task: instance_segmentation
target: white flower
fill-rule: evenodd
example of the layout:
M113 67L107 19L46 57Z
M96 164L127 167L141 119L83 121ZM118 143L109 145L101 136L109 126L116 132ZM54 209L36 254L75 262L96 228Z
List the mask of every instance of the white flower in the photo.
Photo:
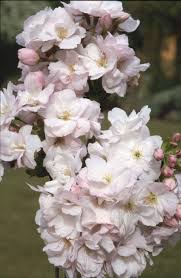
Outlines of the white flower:
M30 72L26 77L24 81L24 91L19 91L18 94L18 99L23 111L27 111L36 112L41 108L45 108L48 102L51 95L54 91L54 85L50 83L47 87L43 88L43 82L39 79L43 79L42 74L41 72Z
M145 225L150 226L154 226L163 221L164 216L169 215L169 216L173 216L175 214L178 202L177 196L173 193L169 191L168 190L163 183L155 182L153 183L149 183L146 185L143 183L139 183L142 187L138 195L139 200L141 200L143 205L144 208L145 206L145 212L148 208L149 213L143 217L140 214L140 221Z
M77 257L77 261L76 268L79 272L81 275L81 277L87 277L85 278L92 277L98 277L102 270L104 261L104 257L103 252L100 251L102 250L96 250L98 251L88 249L88 248L83 246L78 250Z
M71 89L77 91L86 91L87 88L87 84L88 74L86 70L83 66L81 62L77 52L72 50L73 51L64 51L57 53L57 54L59 61L52 63L50 63L49 68L50 73L49 77L51 81L58 83L57 85L63 89Z
M17 41L19 44L27 47L36 49L42 47L43 52L48 50L54 46L52 45L57 45L61 49L72 49L77 47L77 45L81 43L81 39L85 36L85 29L74 23L72 17L68 14L64 8L59 7L53 10L47 8L44 10L31 17L25 22L24 26L24 30L21 34L17 36Z
M102 139L108 139L110 143L111 142L118 142L123 136L139 130L147 124L150 118L150 113L151 109L146 106L145 105L137 115L134 109L129 116L127 115L125 111L119 108L114 108L110 111L108 113L108 119L111 124L111 128L107 131L103 131L103 135L99 137Z
M160 173L160 164L155 161L154 157L154 153L155 149L160 148L162 143L161 137L157 136L149 136L149 130L143 128L138 132L134 134L128 136L121 140L116 144L112 144L110 151L114 160L116 160L122 169L128 169L136 174L139 179L149 179L153 180L158 178L158 171L155 172L155 165L157 165Z
M100 37L101 38L97 38L97 43L89 43L82 51L82 55L79 56L81 57L84 67L86 68L89 73L90 79L93 80L97 79L101 77L112 70L117 60L116 54L109 49L111 48L106 48L104 45L104 40Z
M57 179L62 186L66 185L66 188L70 189L74 181L75 175L80 169L82 165L82 164L80 159L78 155L75 159L72 154L61 153L63 154L58 154L55 156L46 156L45 160L44 161L44 165L52 178L55 179Z
M74 22L72 18L67 12L64 8L58 8L54 9L45 25L42 36L42 40L47 42L48 47L50 47L48 43L53 45L54 43L59 46L60 49L72 49L77 47L77 45L81 43L81 39L85 37L85 29L81 27L76 23Z
M81 230L80 223L79 225L82 210L77 199L72 193L68 192L57 191L54 197L48 194L40 194L40 209L37 213L36 218L36 222L40 227L39 231L42 237L46 243L44 250L47 254L50 262L56 266L60 266L68 268L71 266L71 262L74 256L73 254L75 251L74 243L76 239L79 235Z
M115 68L110 72L104 75L102 82L102 85L104 89L107 93L111 94L115 93L122 97L126 94L127 87L128 83L131 84L131 83L135 78L139 78L139 73L140 71L144 71L149 67L149 63L141 64L140 63L140 59L135 56L132 55L131 57L127 59L122 61L120 60L118 63L117 68Z
M133 49L129 47L129 45L128 36L124 34L119 35L117 34L113 35L110 33L109 32L105 38L104 43L105 44L107 48L109 48L113 51L114 51L116 55L119 60L124 61L127 59L130 59L130 57L134 56L135 53Z
M18 133L9 131L10 130L3 130L1 134L0 141L1 144L0 157L3 161L10 161L17 160L17 164L19 168L25 166L29 168L35 168L36 164L35 160L34 159L34 154L41 149L42 145L40 140L38 136L36 135L31 135L32 127L33 126L25 125L20 129Z
M52 9L48 8L44 8L46 9L42 10L34 15L25 20L24 24L24 28L23 32L18 35L17 35L16 39L17 43L25 47L34 48L35 50L42 46L42 42L40 36L40 35L42 32L46 22L47 22L48 18L52 12Z
M98 197L113 199L117 198L123 188L132 186L134 183L135 179L134 177L130 175L130 172L124 171L123 172L121 167L117 167L117 161L107 161L100 157L91 155L91 157L86 160L87 171L85 175L86 175L88 182L88 188L91 194L94 195Z
M61 137L66 136L71 134L72 136L77 137L87 134L91 131L92 116L89 112L93 111L95 107L99 110L99 105L95 102L91 102L90 100L82 98L78 98L72 90L67 89L60 92L55 92L50 101L49 105L42 113L45 119L44 121L45 125L45 134L50 137ZM94 123L94 118L93 121Z
M70 1L70 4L68 5L64 4L65 7L69 8L74 9L83 13L88 13L86 14L92 15L97 17L101 17L108 14L112 17L110 18L118 18L127 16L129 15L123 12L122 3L119 1L81 1L81 6L79 1Z
M146 262L147 249L148 249L145 239L141 234L141 232L138 228L131 236L123 240L117 248L117 254L111 258L111 265L115 274L119 277L124 278L130 278L136 275L137 277L142 273L145 268L147 263Z
M10 82L9 81L7 88L2 91L0 91L0 126L2 127L8 126L14 118L18 112L19 110L19 106L17 102L16 98L13 94L13 84Z
M64 268L70 265L70 260L72 255L73 249L73 245L74 241L73 240L63 239L55 235L48 235L48 232L46 237L44 234L44 240L48 242L43 249L43 250L48 256L48 258L49 262L55 266L60 267L64 267Z

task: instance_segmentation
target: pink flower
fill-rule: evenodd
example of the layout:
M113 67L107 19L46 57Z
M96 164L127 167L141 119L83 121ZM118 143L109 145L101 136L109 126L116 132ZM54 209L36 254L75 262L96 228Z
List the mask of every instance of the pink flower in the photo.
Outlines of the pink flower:
M156 149L154 153L154 156L157 161L159 161L163 159L164 157L164 151L163 150L159 148L160 149Z
M18 50L18 57L20 61L24 64L31 66L36 64L39 60L39 56L35 50L26 48L22 48Z

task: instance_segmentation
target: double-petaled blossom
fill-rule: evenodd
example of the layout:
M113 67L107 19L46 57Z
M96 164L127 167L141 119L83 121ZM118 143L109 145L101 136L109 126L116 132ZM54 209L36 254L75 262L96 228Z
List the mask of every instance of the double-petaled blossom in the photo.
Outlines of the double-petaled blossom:
M41 48L43 52L47 51L56 45L61 49L72 49L77 47L77 45L81 43L81 39L85 36L85 29L81 27L73 21L72 17L67 13L65 9L60 7L53 10L47 8L31 17L24 23L24 29L22 33L17 36L17 42L21 45L30 48L37 49Z
M132 85L137 85L137 81L139 78L139 73L148 69L150 63L140 64L140 59L135 56L131 56L127 59L122 61L122 60L118 61L117 66L111 71L104 75L102 82L102 85L105 91L110 94L116 93L118 95L122 97L126 94L126 92L128 84Z
M116 19L120 22L119 25L119 29L123 31L130 32L135 31L137 27L138 27L140 22L139 20L135 20L127 13L123 11L122 3L119 1L82 1L80 6L80 1L70 1L70 4L64 4L65 8L71 13L74 15L80 15L85 13L91 16L103 18L108 15L111 19Z
M13 93L13 84L10 82L9 81L7 89L5 89L2 91L0 91L0 127L2 128L10 125L11 122L15 117L20 109L17 99Z
M112 110L108 112L108 119L111 124L110 128L107 130L102 132L102 135L99 137L104 140L104 139L110 143L115 143L121 140L122 138L124 141L124 136L130 135L132 133L140 131L144 126L145 129L145 127L148 122L150 118L150 113L151 109L146 106L144 106L139 113L137 113L133 110L128 117L125 111L119 108L113 108Z
M56 56L58 60L59 61L50 63L49 68L49 79L55 83L57 88L60 90L65 89L71 89L76 91L76 93L80 92L84 92L87 91L88 86L87 85L88 73L81 61L77 52L73 50L70 51L59 51L56 55Z
M113 18L117 18L122 16L126 14L123 12L122 3L119 1L110 1L112 2L104 1L82 1L80 6L80 2L78 1L70 1L70 4L68 5L64 4L65 6L65 7L74 9L82 13L85 13L93 16L100 17L101 17L108 14Z
M98 103L94 101L91 101L87 99L81 98L76 97L75 92L69 89L64 90L59 92L54 93L50 100L48 107L44 110L42 112L43 117L45 118L44 122L45 126L45 134L50 137L63 137L68 135L72 135L74 137L79 137L83 135L91 134L91 132L98 133L100 129L100 125L97 123L99 116L100 112L100 108Z
M95 39L95 41L90 42L85 48L81 50L81 54L80 57L82 60L84 66L88 72L89 74L90 79L93 80L97 79L105 75L106 73L111 71L114 67L117 61L117 57L115 53L108 47L104 44L104 39L101 37L99 37Z
M145 240L144 236L142 236L141 232L138 227L135 232L130 236L122 240L118 246L117 247L116 253L112 256L111 261L111 266L116 276L122 278L131 277L134 275L138 276L142 273L146 266L147 262L147 256L149 249Z
M26 77L24 81L24 90L19 91L18 94L18 99L23 111L25 111L38 112L40 108L45 108L48 103L50 96L53 94L54 90L54 84L49 84L46 88L45 86L45 82L43 73L40 71L36 71L38 72L30 72Z
M25 21L23 32L17 36L17 42L24 47L18 51L19 62L18 67L22 70L20 81L16 86L9 83L8 88L1 92L0 151L0 181L8 165L36 169L32 172L48 176L50 180L36 187L29 185L34 191L40 192L40 208L36 215L38 230L45 243L43 250L47 255L50 263L64 269L68 278L74 278L80 274L82 278L101 278L108 277L130 278L140 276L149 261L151 263L150 255L158 255L163 248L165 243L181 233L181 175L176 172L180 157L178 148L180 141L180 133L175 134L169 144L175 148L173 152L165 150L160 136L151 136L147 124L150 118L150 108L144 106L138 114L134 110L128 115L121 108L113 108L108 114L109 128L101 131L101 120L103 119L98 102L85 98L90 86L96 92L97 82L93 81L102 77L102 86L106 93L124 96L129 85L137 85L140 73L148 68L149 64L142 64L129 44L127 35L120 32L133 32L139 25L139 20L134 20L129 14L124 12L120 1L70 1L70 3L56 9L46 8Z
M9 129L4 129L1 133L0 141L1 145L0 154L0 159L7 162L13 161L17 161L17 165L18 167L22 167L35 168L36 164L34 156L36 152L41 151L40 150L42 146L41 142L38 136L37 135L33 135L31 134L32 128L32 126L28 125L26 125L21 128L20 128L19 132L14 132L7 130Z
M40 224L40 230L42 238L46 241L46 245L43 250L47 253L50 262L57 266L61 266L67 268L70 266L73 259L74 254L74 243L81 231L80 220L82 209L77 198L72 193L68 192L61 193L61 191L57 193L55 197L50 195L44 194L42 192L40 199L40 204L41 210L37 212L36 221L39 226Z

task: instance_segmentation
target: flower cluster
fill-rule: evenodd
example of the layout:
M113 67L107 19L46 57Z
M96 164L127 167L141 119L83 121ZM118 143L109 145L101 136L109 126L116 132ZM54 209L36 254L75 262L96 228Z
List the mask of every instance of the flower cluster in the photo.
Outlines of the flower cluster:
M47 175L51 179L42 186L35 187L29 186L34 190L40 192L40 209L36 215L36 222L45 245L44 250L48 256L49 262L64 269L68 277L73 278L80 272L82 278L95 277L116 276L122 278L137 277L142 273L148 262L152 264L151 255L157 255L163 249L165 241L181 232L181 178L177 173L180 156L179 146L181 139L179 134L175 134L171 141L164 145L160 136L151 136L147 124L150 118L150 109L145 105L138 114L134 110L129 116L121 108L114 108L108 112L109 129L103 130L101 126L103 116L98 102L86 98L86 94L89 90L89 85L100 79L105 93L124 96L128 86L137 84L141 72L146 70L150 64L141 64L133 49L129 47L128 36L124 33L133 31L139 26L139 20L134 20L129 14L124 12L120 1L80 1L69 1L71 3L55 9L46 8L25 21L23 32L17 36L17 41L23 48L18 50L19 68L23 71L17 85L10 83L1 93L1 114L0 129L1 133L0 174L2 176L6 167L10 166L31 168L34 174Z

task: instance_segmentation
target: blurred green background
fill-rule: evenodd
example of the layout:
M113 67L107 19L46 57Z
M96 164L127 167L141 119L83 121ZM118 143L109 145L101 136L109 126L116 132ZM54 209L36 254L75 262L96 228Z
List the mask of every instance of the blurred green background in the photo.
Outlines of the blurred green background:
M140 82L140 86L130 90L124 99L103 94L94 96L102 103L103 110L107 110L114 106L119 106L129 111L134 108L137 109L148 103L152 109L152 119L150 123L150 127L152 134L160 134L165 138L176 131L181 131L180 123L181 115L181 33L180 29L181 23L181 1L123 1L124 9L132 14L132 17L141 19L141 24L137 31L129 35L131 45L143 62L150 62L151 66L149 70L142 75ZM46 255L42 251L43 243L38 235L34 221L35 213L38 208L38 194L30 190L26 184L26 182L33 184L43 184L44 179L30 178L25 174L24 170L9 170L6 174L0 188L0 278L47 278L54 277L54 269L48 262ZM21 74L17 69L17 51L19 47L16 45L15 36L22 30L23 22L27 17L33 14L37 11L47 6L55 7L59 5L59 1L1 1L1 28L0 32L1 36L0 50L1 58L1 65L0 88L5 87L9 79L15 82ZM155 258L155 262L154 266L145 271L141 278L177 278L181 277L181 244L177 244L175 248L170 248L162 253L159 257Z

